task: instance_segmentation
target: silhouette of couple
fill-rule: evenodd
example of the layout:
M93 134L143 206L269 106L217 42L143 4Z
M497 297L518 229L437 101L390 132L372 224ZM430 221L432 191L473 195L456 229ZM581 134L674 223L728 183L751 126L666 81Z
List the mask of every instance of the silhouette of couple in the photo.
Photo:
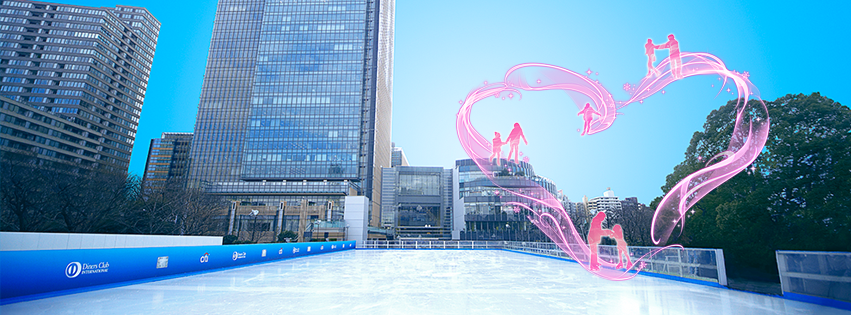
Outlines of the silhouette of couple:
M628 269L631 267L632 263L630 259L626 243L624 239L622 227L618 224L614 225L612 230L602 229L602 224L606 217L605 212L598 212L592 219L587 238L591 252L591 256L589 262L590 270L599 270L600 264L598 257L598 246L604 236L615 239L617 243L618 263L615 268L618 269L624 268ZM622 258L626 256L626 263L624 266Z
M648 65L647 63L648 72L647 76L654 74L658 76L660 74L653 64L656 60L655 53L655 49L668 49L671 67L671 71L674 78L679 79L683 77L681 72L682 65L678 41L675 38L673 34L670 34L666 43L659 45L653 45L652 39L648 39L645 45L645 53L648 57Z
M526 146L528 143L518 122L514 126L505 142L501 141L501 136L499 132L495 132L495 138L493 139L492 154L488 159L492 161L496 157L496 164L500 165L502 145L509 144L510 148L508 156L509 161L513 152L515 156L514 159L514 163L519 163L519 146L520 138L522 138Z

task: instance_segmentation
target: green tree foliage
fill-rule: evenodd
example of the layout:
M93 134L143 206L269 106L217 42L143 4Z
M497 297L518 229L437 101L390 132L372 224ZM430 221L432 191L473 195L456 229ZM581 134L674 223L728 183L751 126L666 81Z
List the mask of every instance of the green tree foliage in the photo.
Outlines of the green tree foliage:
M769 138L762 153L751 166L708 194L687 213L683 234L670 242L678 242L688 246L723 248L733 269L755 269L776 274L775 250L851 251L851 141L851 109L816 93L810 95L788 95L766 103L771 121ZM705 166L707 158L726 150L735 119L735 100L711 112L704 126L704 131L695 133L685 154L685 160L674 168L662 189L665 194L679 181L691 173ZM658 204L658 198L651 206Z

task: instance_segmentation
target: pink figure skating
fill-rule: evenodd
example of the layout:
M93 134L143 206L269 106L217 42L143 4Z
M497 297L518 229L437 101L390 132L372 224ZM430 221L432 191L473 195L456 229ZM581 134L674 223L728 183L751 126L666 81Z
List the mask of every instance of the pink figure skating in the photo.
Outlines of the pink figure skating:
M602 229L602 224L606 217L605 212L599 212L592 218L587 238L590 249L591 255L589 262L589 270L599 270L600 263L598 259L598 246L603 236L613 237L614 234L612 230Z
M508 143L509 142L504 142L501 140L501 136L499 132L495 132L495 136L493 140L492 149L492 155L489 157L489 161L492 161L495 157L496 159L496 163L499 167L500 164L501 156L501 148L503 145Z
M648 71L647 76L654 74L658 76L659 74L658 70L652 65L656 60L655 53L656 45L653 44L652 39L648 38L647 42L645 45L645 53L648 57L648 61L647 65Z
M627 244L625 241L622 228L620 224L615 224L612 229L614 235L613 237L617 243L618 259L618 263L616 269L624 268L629 269L632 265L627 246ZM622 258L625 257L626 259L626 263L624 266Z
M669 34L667 42L654 48L661 49L669 49L669 56L671 67L672 76L676 79L682 78L681 68L682 64L678 42L675 38L673 34Z
M515 123L513 128L506 140L509 143L510 149L508 156L507 156L510 161L513 152L515 156L514 161L515 163L519 163L519 143L521 136L525 145L528 145L528 141L526 139L521 127L520 127L519 123Z
M581 134L583 136L587 134L590 130L591 126L591 122L593 121L593 115L595 114L599 116L603 116L600 113L591 108L590 103L586 103L585 107L577 115L583 115L584 124L583 131Z

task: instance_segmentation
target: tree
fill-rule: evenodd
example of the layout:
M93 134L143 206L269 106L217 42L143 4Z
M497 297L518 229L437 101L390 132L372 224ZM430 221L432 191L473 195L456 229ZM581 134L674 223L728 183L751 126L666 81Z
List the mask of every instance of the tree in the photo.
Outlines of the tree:
M637 209L617 208L612 211L609 219L611 225L618 224L622 226L625 242L631 246L653 246L650 234L650 228L653 216L654 209L643 204L639 204Z
M774 249L851 251L851 158L851 109L815 93L810 95L788 95L766 103L771 121L769 138L762 153L747 170L736 175L700 200L687 214L682 235L671 241L690 246L723 248L733 268L753 268L768 273L776 273ZM704 131L695 133L685 154L685 160L674 168L662 189L665 194L679 181L693 172L705 166L706 158L726 150L735 119L735 100L710 113L704 126Z
M183 188L182 190L180 206L176 212L177 219L176 224L177 229L176 234L185 235L201 235L213 230L215 223L215 217L219 215L222 210L227 208L228 204L226 200L220 196L208 194L197 188Z
M41 166L34 154L18 154L0 150L0 221L2 230L26 232L33 231L47 231L58 229L56 225L57 213L51 209L50 193L47 188L51 171Z
M292 231L286 230L285 230L278 234L277 238L277 242L279 243L284 242L288 242L293 239L297 239L298 237L297 233Z
M61 215L64 231L83 233L115 233L121 231L121 226L117 221L121 212L126 209L133 207L133 192L139 184L138 177L123 173L92 171L84 174L70 175L59 172L53 172L50 176L50 182L48 186L55 209Z

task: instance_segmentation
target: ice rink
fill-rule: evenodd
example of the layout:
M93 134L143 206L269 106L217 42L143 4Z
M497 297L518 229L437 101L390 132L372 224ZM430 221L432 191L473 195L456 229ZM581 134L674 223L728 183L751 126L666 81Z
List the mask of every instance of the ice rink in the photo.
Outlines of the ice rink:
M0 307L0 314L230 314L559 314L851 314L847 311L774 297L645 276L622 282L614 282L594 277L572 262L498 250L352 250L205 273L183 277L11 304Z

